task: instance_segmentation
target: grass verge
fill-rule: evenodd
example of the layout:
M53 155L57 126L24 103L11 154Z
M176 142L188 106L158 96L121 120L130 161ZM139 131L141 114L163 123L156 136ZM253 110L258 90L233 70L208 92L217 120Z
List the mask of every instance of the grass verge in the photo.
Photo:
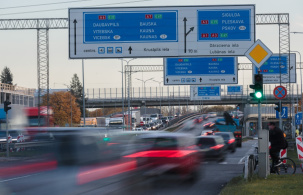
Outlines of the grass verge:
M267 179L259 178L255 175L249 182L244 180L243 177L237 177L232 179L225 187L221 192L220 195L241 195L246 194L244 195L255 194L262 194L266 195L271 194L281 195L290 194L302 194L303 178L303 174L296 174L294 175L270 175Z

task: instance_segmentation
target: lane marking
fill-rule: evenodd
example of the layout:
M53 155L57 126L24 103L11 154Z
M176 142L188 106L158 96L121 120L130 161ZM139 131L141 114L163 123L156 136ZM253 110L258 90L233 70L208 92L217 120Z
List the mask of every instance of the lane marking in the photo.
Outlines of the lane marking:
M24 178L37 175L42 174L40 173L36 173L38 174L33 174L20 177L13 178L5 180L1 180L0 183L6 182L10 181Z

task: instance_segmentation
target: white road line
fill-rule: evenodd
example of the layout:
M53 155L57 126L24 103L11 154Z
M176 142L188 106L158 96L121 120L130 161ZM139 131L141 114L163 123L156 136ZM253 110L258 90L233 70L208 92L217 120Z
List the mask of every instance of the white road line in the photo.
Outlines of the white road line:
M5 180L1 180L0 183L6 182L10 181L24 178L37 175L42 174L40 173L36 173L38 174L33 174L20 177L13 178Z

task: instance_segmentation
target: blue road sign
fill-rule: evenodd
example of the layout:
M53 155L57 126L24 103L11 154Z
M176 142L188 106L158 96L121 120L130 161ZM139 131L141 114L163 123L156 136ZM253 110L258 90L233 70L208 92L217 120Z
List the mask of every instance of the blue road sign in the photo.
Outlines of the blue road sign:
M282 55L277 54L273 54L260 68L260 73L263 74L263 83L266 84L280 83L280 71L281 73L282 74L290 74L290 77L284 78L283 77L283 82L288 82L289 78L291 83L296 83L296 55L293 53L289 54L280 54ZM253 73L254 74L258 73L258 69L259 68L255 67ZM293 67L290 69L289 71L289 67ZM278 65L281 64L281 66Z
M221 90L220 86L191 86L191 100L219 100L221 99L221 95L220 90Z
M147 11L143 12L107 12L105 11L96 13L84 12L84 43L109 42L159 42L178 41L177 30L178 27L177 22L178 11L155 11L151 12Z
M251 31L250 10L240 10L234 9L236 10L198 10L198 41L209 41L209 40L213 41L234 40L251 40L250 31Z
M237 83L237 57L189 57L187 58L166 58L164 61L165 76L164 80L165 85L186 84L184 85L193 84L218 84L233 83ZM188 82L183 82L188 80Z
M281 118L288 118L288 107L282 107ZM276 111L276 118L279 118L279 113L280 112Z
M134 7L75 8L69 8L69 58L74 59L103 58L112 58L167 57L188 56L192 57L199 56L243 56L255 41L255 5L226 5L224 6L190 6Z
M243 86L227 86L227 95L241 95L243 90Z
M298 125L302 124L302 112L300 112L296 114L295 117L295 121L296 125Z
M272 55L260 68L260 73L264 75L267 75L280 74L280 70L281 72L281 74L287 74L288 70L288 55L282 55L280 59L279 56L280 55L274 54L276 55ZM255 72L258 72L258 68L256 66L255 68ZM279 66L279 65L281 62L281 70Z

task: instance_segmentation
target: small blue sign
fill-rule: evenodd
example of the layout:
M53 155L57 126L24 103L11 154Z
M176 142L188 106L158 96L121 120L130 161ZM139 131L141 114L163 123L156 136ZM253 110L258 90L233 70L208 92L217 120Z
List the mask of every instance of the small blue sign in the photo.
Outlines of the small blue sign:
M198 10L198 31L197 35L198 41L218 41L235 40L239 41L250 40L254 37L251 37L251 15L250 10L239 10L236 9L232 10Z
M282 107L281 118L288 118L288 107ZM276 111L276 118L279 118L279 113L280 112Z
M302 112L300 112L296 114L295 117L295 121L296 125L298 125L302 124Z
M236 75L235 71L236 71L234 64L235 64L235 57L206 57L202 58L166 58L166 76L180 76L178 75L187 76L199 76L220 75Z
M239 85L240 86L227 86L227 95L241 95L243 91L243 86Z
M280 70L281 72L281 74L287 74L288 66L288 57L285 55L281 56L274 54L276 55L272 55L260 68L260 73L266 75L280 74ZM256 66L255 68L255 73L259 72L258 71L258 69ZM280 63L281 65L281 70L280 67Z
M204 86L202 87L197 87L198 89L198 93L197 95L201 97L202 97L203 100L210 100L214 98L216 99L216 98L220 97L220 87L218 86L210 86L204 87Z
M6 119L6 114L3 108L0 108L0 119Z
M173 10L171 11L137 11L109 12L83 12L84 22L84 43L112 42L178 42L178 24L177 26L178 19L178 11Z

